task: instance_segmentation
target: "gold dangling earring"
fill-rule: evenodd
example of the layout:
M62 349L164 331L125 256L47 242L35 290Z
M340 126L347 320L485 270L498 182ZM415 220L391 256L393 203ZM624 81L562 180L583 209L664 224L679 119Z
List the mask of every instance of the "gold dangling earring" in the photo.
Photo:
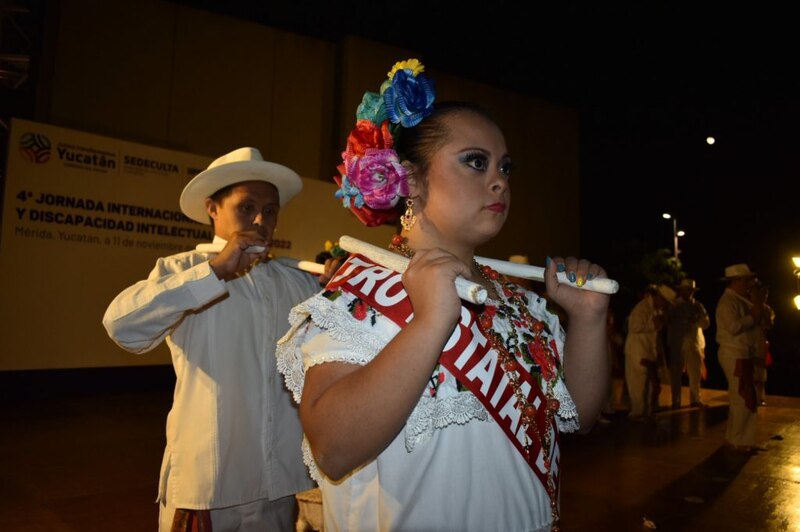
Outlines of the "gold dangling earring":
M415 224L417 219L413 212L413 200L410 198L406 198L406 209L404 213L401 217L400 222L403 229L407 231L411 229Z

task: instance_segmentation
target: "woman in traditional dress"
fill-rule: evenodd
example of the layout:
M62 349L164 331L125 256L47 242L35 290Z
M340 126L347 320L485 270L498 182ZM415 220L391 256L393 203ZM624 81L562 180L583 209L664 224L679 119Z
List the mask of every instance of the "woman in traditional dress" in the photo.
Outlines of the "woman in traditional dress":
M340 169L338 196L369 226L400 218L402 230L391 242L391 249L411 259L402 275L354 252L341 267L324 292L295 307L290 317L292 328L279 344L278 364L299 403L307 462L322 490L325 530L383 530L534 531L559 529L559 432L591 429L606 397L608 366L606 348L607 295L579 288L589 280L607 276L599 265L572 257L547 259L546 294L569 315L569 336L543 299L474 261L475 249L499 233L509 213L512 164L501 129L485 112L469 104L434 104L433 84L425 77L423 65L413 59L395 64L379 93L366 93ZM479 306L460 300L454 284L457 275L481 284L489 297ZM565 272L569 281L558 283L558 271Z

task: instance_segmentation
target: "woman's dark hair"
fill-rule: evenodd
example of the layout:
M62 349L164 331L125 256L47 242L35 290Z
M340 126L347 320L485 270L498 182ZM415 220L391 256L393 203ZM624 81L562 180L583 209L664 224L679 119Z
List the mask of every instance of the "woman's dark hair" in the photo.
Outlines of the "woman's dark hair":
M449 129L445 122L445 118L464 112L471 112L479 115L494 123L494 118L478 105L469 102L455 101L437 103L432 113L415 126L411 128L400 128L395 138L394 150L398 153L400 161L408 161L413 164L415 170L412 177L421 187L423 191L427 191L427 174L431 160L438 149L447 141ZM427 199L423 195L422 199L423 203Z
M315 262L321 264L325 264L325 262L329 259L333 258L333 256L330 252L326 251L323 251L318 253L315 257Z

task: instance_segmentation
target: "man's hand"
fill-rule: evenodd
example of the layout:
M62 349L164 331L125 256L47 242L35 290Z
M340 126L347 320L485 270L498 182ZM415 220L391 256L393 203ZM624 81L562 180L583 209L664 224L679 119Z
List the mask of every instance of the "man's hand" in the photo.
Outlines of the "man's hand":
M234 234L220 253L209 261L212 269L219 279L226 281L232 280L247 272L255 262L266 258L269 250L269 243L266 238L257 231L243 231ZM246 251L252 246L259 246L264 249L259 252L250 252Z

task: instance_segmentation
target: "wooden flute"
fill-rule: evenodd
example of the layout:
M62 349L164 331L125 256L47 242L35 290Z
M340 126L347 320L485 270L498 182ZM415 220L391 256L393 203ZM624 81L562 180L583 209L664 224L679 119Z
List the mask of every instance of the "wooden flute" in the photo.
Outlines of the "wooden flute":
M339 247L351 253L358 253L382 265L400 273L404 272L409 262L408 258L385 249L349 236L343 235L339 240ZM489 266L501 274L539 281L544 281L544 274L545 268L476 256L475 260L479 263ZM487 295L486 290L478 284L457 276L455 283L459 297L472 303L481 304L485 302ZM568 283L577 288L608 294L616 293L619 287L617 281L607 278L600 278L587 281L584 285L579 287L573 283L569 282L564 271L557 274L559 282Z

